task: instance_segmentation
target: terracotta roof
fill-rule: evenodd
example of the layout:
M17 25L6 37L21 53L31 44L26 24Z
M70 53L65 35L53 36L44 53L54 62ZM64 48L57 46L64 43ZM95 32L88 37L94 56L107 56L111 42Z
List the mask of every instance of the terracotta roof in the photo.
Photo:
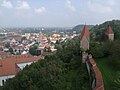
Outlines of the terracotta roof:
M0 51L0 59L7 58L12 55L8 52Z
M1 59L0 62L0 76L14 75L18 72L20 71L20 68L16 65L20 63L25 63L29 62L38 61L39 59L43 59L45 57L41 56L32 56L28 54L24 54L26 55L18 55L10 56L9 58Z
M47 37L46 36L42 36L42 39L47 39Z
M90 62L92 65L92 67L95 73L96 81L96 85L94 89L92 90L104 90L104 86L103 82L102 75L94 60L93 58L90 58Z
M11 39L14 39L18 41L22 40L21 39L21 36L17 35L13 35L15 36L9 36L5 39L13 40Z
M110 27L106 30L105 34L114 34L114 33L111 27L109 26Z
M49 44L47 43L40 43L40 46L47 47L49 47Z
M81 39L82 39L84 35L85 35L88 40L90 40L90 33L86 25L85 25L81 33L80 38Z
M16 45L12 46L12 48L17 49L22 49L26 47L24 46L19 46Z

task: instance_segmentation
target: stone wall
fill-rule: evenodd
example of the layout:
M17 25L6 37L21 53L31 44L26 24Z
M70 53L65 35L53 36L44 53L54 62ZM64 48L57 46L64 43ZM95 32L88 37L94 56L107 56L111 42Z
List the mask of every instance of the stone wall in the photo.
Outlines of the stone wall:
M86 65L87 65L88 73L89 73L90 81L91 82L91 88L92 88L92 90L104 90L104 83L103 83L102 75L98 67L97 67L96 62L94 60L91 55L88 56L89 59L89 61L86 61L87 63ZM88 67L88 64L89 64L89 67ZM91 68L91 71L90 68ZM88 62L90 62L88 63ZM90 75L91 74L91 75Z

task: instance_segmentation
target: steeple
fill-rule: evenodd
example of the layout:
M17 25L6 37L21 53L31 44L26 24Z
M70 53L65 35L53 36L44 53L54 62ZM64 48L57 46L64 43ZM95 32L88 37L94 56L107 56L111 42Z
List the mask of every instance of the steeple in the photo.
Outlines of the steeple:
M114 33L111 27L109 26L106 32L107 36L109 34L114 34Z
M84 35L85 35L88 40L90 40L90 33L86 25L85 25L82 31L80 37L80 41L82 39Z
M90 33L86 25L83 27L83 29L80 36L80 48L83 48L84 50L88 50L89 48L90 35Z

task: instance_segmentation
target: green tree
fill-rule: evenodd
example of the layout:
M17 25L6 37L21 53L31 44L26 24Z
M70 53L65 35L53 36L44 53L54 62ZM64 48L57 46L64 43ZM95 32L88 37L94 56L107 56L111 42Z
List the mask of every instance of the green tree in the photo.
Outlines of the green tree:
M119 90L120 88L120 72L118 72L118 75L117 80L116 78L113 82L113 90Z
M32 55L36 55L37 56L41 54L39 52L38 54L38 49L37 51L38 47L35 43L35 45L32 45L29 49L29 53Z
M28 39L26 37L22 37L21 40L22 41Z
M13 48L9 48L9 51L12 55L13 53Z
M7 48L11 47L10 46L10 43L6 43L5 46Z

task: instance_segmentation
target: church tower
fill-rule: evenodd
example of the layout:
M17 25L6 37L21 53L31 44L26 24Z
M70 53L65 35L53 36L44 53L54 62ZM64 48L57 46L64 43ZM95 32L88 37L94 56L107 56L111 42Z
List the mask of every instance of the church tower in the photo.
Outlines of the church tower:
M84 49L85 51L83 52L82 53L82 63L85 63L86 59L87 59L88 53L84 52L86 51L89 50L90 37L90 33L86 25L85 25L81 33L80 38L80 48Z
M90 38L90 33L86 25L85 25L81 33L80 38L80 48L84 49L85 51L88 50L89 50L89 46Z
M106 30L105 35L108 40L114 41L114 33L111 27L109 26L110 27Z

